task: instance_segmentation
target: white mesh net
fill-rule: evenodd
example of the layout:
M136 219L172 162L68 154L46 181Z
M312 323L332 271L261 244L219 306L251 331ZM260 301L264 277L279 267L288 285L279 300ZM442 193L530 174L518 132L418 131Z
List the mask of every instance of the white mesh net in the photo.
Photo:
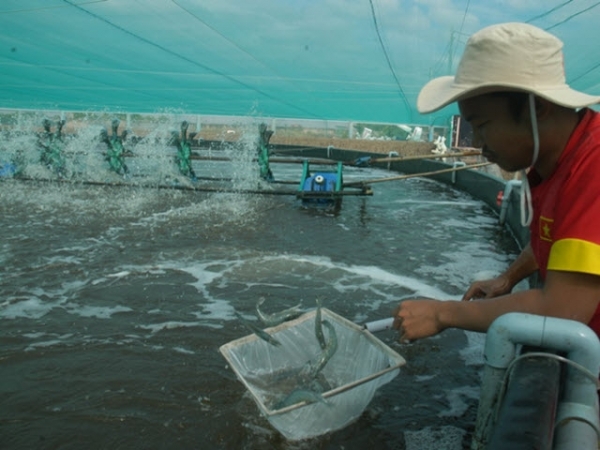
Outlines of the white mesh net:
M220 350L236 374L252 395L259 408L273 426L290 441L309 438L342 428L359 417L372 399L377 389L398 375L399 369L405 362L403 358L366 330L327 309L322 308L322 319L333 325L338 344L337 349L325 366L315 375L309 372L321 355L322 351L315 333L315 323L316 309L294 320L265 330L280 343L280 347L272 345L253 334L221 346ZM289 396L299 389L319 394L320 401L291 403ZM325 329L326 340L332 339Z

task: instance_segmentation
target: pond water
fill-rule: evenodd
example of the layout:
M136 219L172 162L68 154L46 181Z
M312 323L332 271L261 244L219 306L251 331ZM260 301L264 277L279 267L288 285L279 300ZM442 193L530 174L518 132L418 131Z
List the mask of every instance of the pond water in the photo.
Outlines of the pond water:
M218 350L220 346L250 333L233 313L252 315L258 298L265 297L264 310L271 313L299 304L309 312L319 297L326 308L358 324L387 317L399 300L416 295L458 300L476 273L501 271L517 254L518 246L488 206L452 188L430 180L416 178L374 185L373 197L346 197L339 211L302 206L294 197L192 192L146 188L95 186L3 180L0 188L0 448L110 449L365 449L467 449L477 413L484 335L449 329L437 337L399 345L395 331L380 332L376 336L407 360L396 378L379 389L362 415L344 429L305 441L289 442L272 428ZM256 167L245 158L234 164L205 163L197 166L196 174L255 173ZM113 180L97 155L81 145L79 164L90 178ZM299 165L273 164L275 178L299 180ZM152 162L131 164L134 176L153 171L164 178L163 165ZM385 176L386 172L375 169L348 169L345 180ZM29 174L47 170L29 166Z

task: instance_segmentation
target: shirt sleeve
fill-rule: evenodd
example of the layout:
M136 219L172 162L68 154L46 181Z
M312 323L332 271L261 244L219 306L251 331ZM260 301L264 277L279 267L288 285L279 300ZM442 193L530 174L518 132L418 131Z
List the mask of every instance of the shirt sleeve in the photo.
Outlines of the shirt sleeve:
M600 133L595 133L598 139L589 136L583 144L589 147L581 155L563 184L557 198L554 221L552 225L553 243L551 247L547 268L549 270L573 271L600 275Z

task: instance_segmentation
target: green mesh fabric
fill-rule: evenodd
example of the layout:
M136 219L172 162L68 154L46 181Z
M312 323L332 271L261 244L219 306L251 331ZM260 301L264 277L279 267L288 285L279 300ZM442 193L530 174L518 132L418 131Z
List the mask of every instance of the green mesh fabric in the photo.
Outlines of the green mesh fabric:
M593 0L550 0L542 2L480 0L141 0L1 0L0 5L0 108L46 109L71 111L170 112L197 114L367 121L391 123L443 123L456 111L454 105L432 115L420 116L415 107L418 91L430 78L454 72L468 35L494 22L526 21L554 33L564 41L568 82L575 88L593 94L600 94L600 48L597 29L600 17L600 2Z

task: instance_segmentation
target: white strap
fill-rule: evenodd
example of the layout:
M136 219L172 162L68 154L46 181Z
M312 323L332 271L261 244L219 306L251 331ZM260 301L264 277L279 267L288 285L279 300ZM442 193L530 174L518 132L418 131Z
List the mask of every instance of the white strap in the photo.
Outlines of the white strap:
M531 193L526 171L522 169L521 173L522 181L522 185L520 201L521 213L521 222L522 226L527 227L531 224L533 217L533 209ZM531 92L529 95L529 108L532 127L532 132L534 144L532 161L530 166L533 167L537 161L539 154L539 136L537 120L535 109L535 97Z
M531 193L526 170L521 170L522 183L521 184L520 206L521 214L521 222L522 226L527 227L531 224L533 217L533 209Z
M534 95L530 93L529 96L529 105L530 115L532 127L532 131L534 143L533 157L530 165L533 167L537 161L539 154L539 136L537 118L535 110L535 99Z

